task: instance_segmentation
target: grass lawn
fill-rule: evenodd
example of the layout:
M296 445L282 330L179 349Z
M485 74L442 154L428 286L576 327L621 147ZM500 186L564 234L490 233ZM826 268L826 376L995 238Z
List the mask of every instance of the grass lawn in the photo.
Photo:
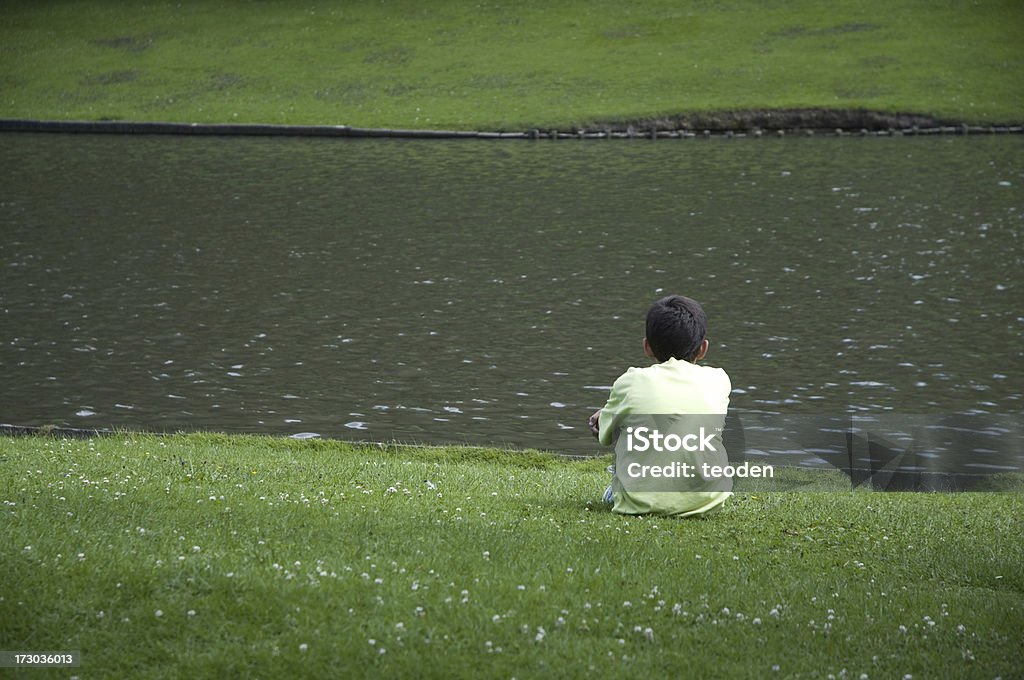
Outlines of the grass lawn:
M575 462L537 453L445 448L358 447L338 442L210 435L149 436L124 434L87 440L0 438L0 650L81 650L81 668L25 671L24 677L433 677L442 678L625 677L979 678L1020 677L1024 618L1024 495L1017 493L908 494L837 491L740 491L716 514L697 520L621 517L592 502L604 488L607 459Z
M532 126L568 129L593 123L638 120L700 112L804 107L921 113L947 120L977 123L1020 123L1024 118L1024 4L1017 1L853 0L837 3L803 0L776 2L648 0L639 4L602 0L491 2L436 0L415 3L379 2L202 1L127 3L116 0L49 2L7 0L0 23L0 118L328 124L372 127L523 130Z

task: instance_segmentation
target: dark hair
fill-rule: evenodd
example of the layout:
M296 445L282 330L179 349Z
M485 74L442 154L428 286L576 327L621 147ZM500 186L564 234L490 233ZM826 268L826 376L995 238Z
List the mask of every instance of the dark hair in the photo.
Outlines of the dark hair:
M672 295L656 301L649 309L646 320L646 337L651 349L658 361L663 362L673 358L693 362L706 335L707 323L705 314L699 303L692 299L681 295Z

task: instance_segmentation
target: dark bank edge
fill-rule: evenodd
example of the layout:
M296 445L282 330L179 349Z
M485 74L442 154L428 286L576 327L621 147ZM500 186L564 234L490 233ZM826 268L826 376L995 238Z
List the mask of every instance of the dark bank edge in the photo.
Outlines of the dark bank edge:
M343 125L308 125L115 121L71 121L16 119L0 119L0 132L254 136L439 139L633 139L682 139L700 137L716 137L725 138L823 134L829 136L889 136L1021 134L1024 130L1022 125L974 125L946 122L915 114L888 114L860 111L847 112L791 110L669 117L626 123L595 124L572 130L534 128L526 131L477 131L368 128Z

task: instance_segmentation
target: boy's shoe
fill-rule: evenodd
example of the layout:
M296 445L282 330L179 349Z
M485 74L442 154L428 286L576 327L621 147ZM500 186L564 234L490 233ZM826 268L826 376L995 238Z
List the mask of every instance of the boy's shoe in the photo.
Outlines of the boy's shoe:
M603 502L609 505L614 505L614 498L611 484L606 489L602 497ZM615 470L615 465L614 464L607 466L606 471L614 476Z

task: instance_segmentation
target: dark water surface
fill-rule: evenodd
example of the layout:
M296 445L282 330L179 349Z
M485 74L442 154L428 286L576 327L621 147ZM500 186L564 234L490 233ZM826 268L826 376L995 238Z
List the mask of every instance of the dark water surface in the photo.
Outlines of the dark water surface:
M706 362L726 368L735 386L734 405L750 411L841 414L867 412L1020 414L1024 408L1021 272L1024 223L1024 138L1004 137L512 142L151 137L0 134L0 370L0 422L34 425L300 433L364 440L494 443L578 453L597 452L584 423L625 367L646 363L640 347L646 306L660 295L680 291L704 302L713 346Z

